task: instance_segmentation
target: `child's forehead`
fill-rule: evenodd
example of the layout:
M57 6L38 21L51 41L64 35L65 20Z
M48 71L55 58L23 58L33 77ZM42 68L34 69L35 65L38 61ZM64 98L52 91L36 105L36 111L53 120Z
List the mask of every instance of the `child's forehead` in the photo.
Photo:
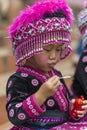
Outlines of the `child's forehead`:
M47 47L45 48L50 47L54 47L58 48L62 46L63 46L64 43L52 44L54 43L50 44L42 47Z

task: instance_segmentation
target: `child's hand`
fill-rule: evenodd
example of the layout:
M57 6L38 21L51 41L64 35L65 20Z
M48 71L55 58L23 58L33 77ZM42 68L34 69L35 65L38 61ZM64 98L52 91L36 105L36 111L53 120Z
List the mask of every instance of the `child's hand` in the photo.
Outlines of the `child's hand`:
M82 107L82 111L80 113L78 110L79 116L79 117L83 117L87 112L87 100L84 100L83 103Z
M60 81L58 78L58 76L54 76L52 77L45 82L40 88L40 91L43 95L44 93L44 95L47 99L48 97L53 95L57 90L58 85L59 87Z
M78 110L74 109L74 113L76 114L76 117L80 118L84 117L85 113L86 115L87 109L87 100L84 100L80 110L76 109ZM74 106L73 106L75 102L75 99L74 99L70 102L72 102L71 112L73 110Z
M57 90L58 85L59 87L60 81L58 78L58 76L54 76L49 79L44 83L43 84L40 88L35 94L36 98L38 101L40 105L50 96L52 96Z

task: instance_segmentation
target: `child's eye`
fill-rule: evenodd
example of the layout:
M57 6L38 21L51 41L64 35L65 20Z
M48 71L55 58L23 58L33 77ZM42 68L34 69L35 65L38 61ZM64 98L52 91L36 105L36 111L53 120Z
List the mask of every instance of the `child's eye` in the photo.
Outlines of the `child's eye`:
M52 50L48 49L44 49L44 50L49 52L50 51Z
M60 49L56 49L57 52L58 50L58 52L62 50Z

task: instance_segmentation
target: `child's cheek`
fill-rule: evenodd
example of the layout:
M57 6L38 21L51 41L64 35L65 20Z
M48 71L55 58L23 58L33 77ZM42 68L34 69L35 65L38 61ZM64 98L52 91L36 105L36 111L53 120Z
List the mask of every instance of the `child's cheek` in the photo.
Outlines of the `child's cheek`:
M40 59L40 62L43 63L47 63L48 62L48 58L46 57L42 57L42 59Z

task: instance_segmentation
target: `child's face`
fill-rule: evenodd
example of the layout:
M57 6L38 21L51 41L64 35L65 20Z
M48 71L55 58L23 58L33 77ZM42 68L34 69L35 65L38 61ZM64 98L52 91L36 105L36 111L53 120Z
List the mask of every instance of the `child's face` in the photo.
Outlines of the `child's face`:
M41 53L33 56L33 65L36 69L37 68L42 71L46 73L47 72L51 70L56 64L60 59L61 50L63 43L59 43L58 45L51 44L46 46L43 46L43 50L45 50Z

